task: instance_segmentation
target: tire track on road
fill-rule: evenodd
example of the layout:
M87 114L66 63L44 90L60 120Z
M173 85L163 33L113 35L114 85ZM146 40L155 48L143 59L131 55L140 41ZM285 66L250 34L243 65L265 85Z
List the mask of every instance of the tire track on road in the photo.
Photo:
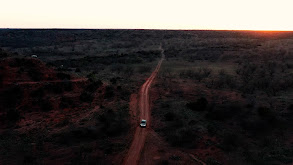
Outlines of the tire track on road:
M149 93L149 89L158 72L163 61L165 57L164 52L164 51L160 45L161 54L162 56L158 64L155 69L152 73L151 75L142 86L139 93L140 97L139 102L139 109L140 113L139 120L140 122L142 118L147 120L147 127L145 128L141 128L138 126L136 127L135 134L133 140L123 164L126 165L136 165L140 159L140 157L145 141L148 131L150 127L150 112Z

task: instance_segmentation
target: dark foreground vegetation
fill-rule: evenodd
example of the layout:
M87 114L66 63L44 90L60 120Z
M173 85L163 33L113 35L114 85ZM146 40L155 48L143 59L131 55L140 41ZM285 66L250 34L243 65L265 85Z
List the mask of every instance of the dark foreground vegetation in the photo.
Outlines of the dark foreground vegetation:
M190 150L200 158L210 164L291 164L293 155L292 128L293 113L292 108L293 103L291 98L293 86L293 78L291 65L293 54L292 48L293 34L288 32L286 37L274 31L270 33L258 32L265 36L254 35L242 37L232 34L222 38L198 38L190 41L184 40L165 43L166 60L162 67L159 79L153 91L160 97L154 101L155 107L152 112L156 122L153 127L171 146ZM175 47L174 42L180 45Z
M292 164L293 150L293 131L291 127L293 119L292 87L293 83L293 32L216 31L166 31L144 30L17 30L1 29L0 34L0 149L0 164L121 164L125 153L130 144L136 118L128 111L131 93L138 93L139 88L152 71L161 55L159 48L162 44L166 57L151 92L152 108L152 128L168 145L158 146L161 159L149 159L154 164L173 164L194 161L175 154L181 151L187 155L192 154L208 164ZM37 54L37 59L30 57ZM156 145L150 142L145 145ZM163 152L164 146L168 152Z
M1 58L0 67L0 110L0 164L121 164L123 156L131 141L133 127L130 123L135 122L135 118L129 114L129 101L131 93L136 93L146 77L150 74L160 57L159 44L145 45L136 41L123 42L131 36L123 34L122 38L116 35L116 31L66 30L55 31L47 30L0 30L0 52ZM38 58L32 58L33 53ZM71 37L81 35L75 39ZM142 40L138 36L137 40Z

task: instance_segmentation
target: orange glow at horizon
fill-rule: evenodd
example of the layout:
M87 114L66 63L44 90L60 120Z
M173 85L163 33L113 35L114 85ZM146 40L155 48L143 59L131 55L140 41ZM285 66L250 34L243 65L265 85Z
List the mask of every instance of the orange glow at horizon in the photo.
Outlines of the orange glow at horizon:
M195 29L216 30L250 30L273 31L293 31L293 23L292 19L293 13L291 0L270 1L264 0L185 0L178 1L170 0L150 0L146 1L128 0L85 0L81 1L77 0L52 0L48 1L30 0L10 0L1 3L0 10L0 28L72 28L107 29L186 29L191 30Z

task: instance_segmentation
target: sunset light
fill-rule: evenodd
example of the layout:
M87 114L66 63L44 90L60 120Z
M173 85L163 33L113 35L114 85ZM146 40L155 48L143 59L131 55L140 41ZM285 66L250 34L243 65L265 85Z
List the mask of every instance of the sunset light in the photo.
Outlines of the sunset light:
M161 0L135 1L137 0L97 0L85 0L81 1L73 0L53 0L49 1L29 0L13 0L1 2L0 10L0 28L78 28L111 29L200 29L223 30L293 30L292 15L293 17L292 1L288 0L271 1L263 0L186 0L179 1Z
M1 0L0 8L0 165L29 164L47 165L64 164L140 165L197 164L243 165L266 164L293 165L293 20L293 0Z

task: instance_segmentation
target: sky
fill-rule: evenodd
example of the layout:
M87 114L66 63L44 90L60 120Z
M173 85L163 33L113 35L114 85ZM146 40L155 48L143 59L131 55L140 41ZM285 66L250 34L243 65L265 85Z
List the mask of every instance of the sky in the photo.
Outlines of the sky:
M0 28L73 28L106 29L197 29L220 30L293 30L293 12L292 8L293 4L293 0L0 0Z

